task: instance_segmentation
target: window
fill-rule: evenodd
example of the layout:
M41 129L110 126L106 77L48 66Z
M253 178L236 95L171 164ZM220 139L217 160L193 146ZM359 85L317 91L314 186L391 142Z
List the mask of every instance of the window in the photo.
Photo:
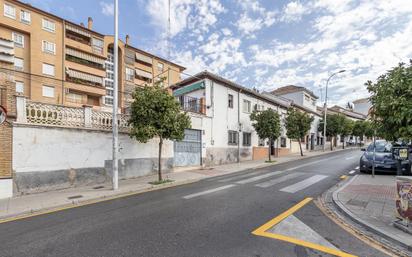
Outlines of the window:
M24 48L24 35L14 32L12 34L12 39L14 42L15 46L19 47Z
M15 9L15 7L11 5L5 3L4 6L4 16L14 19L15 19L16 14Z
M228 94L228 106L229 108L233 108L233 103L234 105L233 99L234 101L233 96L234 95Z
M281 147L286 147L286 138L285 137L281 137L280 142L281 140Z
M159 62L158 64L157 62L157 66L158 72L163 72L164 66L164 64Z
M114 88L114 81L106 80L105 83L105 87Z
M251 146L251 133L243 132L243 146Z
M252 112L251 111L251 102L247 100L243 100L243 112L248 113Z
M106 78L111 79L109 80L114 80L114 73L108 72L106 72Z
M31 13L27 11L23 10L21 10L20 15L20 21L23 23L30 24L31 22Z
M93 37L92 40L92 47L94 51L95 52L99 53L103 53L103 48L104 44L103 40L96 38Z
M258 146L265 146L265 140L260 138L259 138L258 142Z
M45 97L54 97L54 87L48 86L43 86L42 89L42 95Z
M228 133L228 144L231 145L237 145L238 132L236 131L229 130Z
M55 24L54 22L44 18L42 20L42 28L47 31L51 32L55 32Z
M21 58L19 58L15 57L14 60L14 64L15 70L19 70L22 71L24 68L24 60Z
M55 66L50 64L43 63L42 66L42 70L43 74L51 76L54 76L55 74Z
M105 104L108 105L113 105L113 98L109 97L106 96L105 99Z
M128 68L126 66L126 80L133 81L134 77L134 69Z
M82 102L82 95L80 94L75 93L71 92L67 94L66 95L66 100L69 102L73 103L77 103L81 104Z
M53 54L55 54L56 50L56 47L55 43L50 42L46 41L42 41L42 44L43 52Z
M24 93L24 82L19 81L15 81L16 91L18 93Z

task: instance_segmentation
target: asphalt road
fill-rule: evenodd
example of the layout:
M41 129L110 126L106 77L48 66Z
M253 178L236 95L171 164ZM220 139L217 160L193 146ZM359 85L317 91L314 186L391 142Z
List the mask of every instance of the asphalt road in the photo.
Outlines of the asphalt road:
M286 211L308 197L316 197L337 183L342 175L346 175L357 166L360 155L359 151L344 151L264 168L217 177L186 185L137 195L6 223L0 224L0 256L36 256L40 257L53 256L80 256L95 257L118 256L152 256L156 257L169 256L183 257L188 256L203 257L212 256L240 257L289 256L333 256L318 249L303 246L299 243L281 240L252 234L254 230ZM360 241L342 229L322 214L313 202L309 201L286 219L269 229L271 233L283 233L290 238L297 238L304 242L326 242L326 247L358 256L371 256L376 257L385 255Z

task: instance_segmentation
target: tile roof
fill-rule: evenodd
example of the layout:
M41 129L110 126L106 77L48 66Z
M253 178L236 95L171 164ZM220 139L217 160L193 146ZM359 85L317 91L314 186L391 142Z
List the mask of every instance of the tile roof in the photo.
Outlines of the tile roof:
M271 91L272 94L277 95L282 95L295 92L299 92L303 91L307 93L313 97L317 99L318 99L318 96L317 96L310 90L306 88L301 86L289 85L288 86L284 86Z

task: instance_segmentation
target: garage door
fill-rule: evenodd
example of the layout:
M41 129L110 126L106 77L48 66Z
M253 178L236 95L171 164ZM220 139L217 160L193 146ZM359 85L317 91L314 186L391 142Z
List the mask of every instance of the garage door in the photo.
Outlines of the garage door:
M183 140L174 142L174 165L178 167L190 166L194 166L201 165L201 130L185 129L185 136Z

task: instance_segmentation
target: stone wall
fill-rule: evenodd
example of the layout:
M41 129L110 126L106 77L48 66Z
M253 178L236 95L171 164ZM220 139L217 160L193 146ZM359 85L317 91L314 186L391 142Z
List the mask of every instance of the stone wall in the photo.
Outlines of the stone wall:
M238 161L238 148L232 147L222 148L214 147L210 147L206 149L206 157L204 161L206 167L207 166L212 166L226 164L230 163L234 163ZM252 148L248 147L241 147L240 150L240 161L252 160Z

